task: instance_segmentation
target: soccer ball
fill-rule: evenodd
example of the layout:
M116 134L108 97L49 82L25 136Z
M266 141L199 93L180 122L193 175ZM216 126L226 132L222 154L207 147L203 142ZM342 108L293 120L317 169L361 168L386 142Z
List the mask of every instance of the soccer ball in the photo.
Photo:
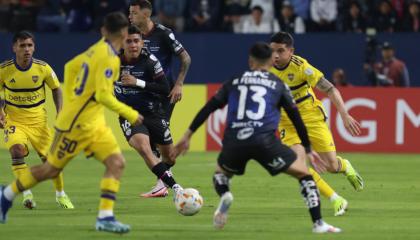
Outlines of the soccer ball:
M191 216L197 214L200 210L203 204L203 199L202 197L196 189L190 188L186 188L176 195L174 200L177 211L181 214L187 216Z

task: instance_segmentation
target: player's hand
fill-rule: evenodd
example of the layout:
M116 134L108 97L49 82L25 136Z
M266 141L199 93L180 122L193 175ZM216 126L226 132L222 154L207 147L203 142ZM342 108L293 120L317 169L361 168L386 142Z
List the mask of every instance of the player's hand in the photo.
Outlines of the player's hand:
M133 87L136 86L137 79L133 76L129 74L125 74L121 76L121 82L123 86L129 86Z
M178 156L182 154L184 155L188 150L190 146L190 141L192 134L193 133L189 130L187 130L187 131L179 142L176 144L175 149L176 156Z
M181 100L182 98L182 85L178 84L175 84L175 85L168 96L169 98L170 96L170 103L172 104L177 102Z
M361 127L359 122L354 119L353 117L348 114L347 114L343 116L341 116L342 120L346 129L350 132L352 136L356 136L360 134L361 132L360 127Z
M137 126L142 124L144 120L144 117L140 114L139 114L136 120L133 124L133 126Z
M327 165L320 157L316 152L312 150L310 153L307 153L307 157L311 165L318 173L322 173L327 171Z
M5 125L5 115L3 111L1 109L0 112L0 129L3 129Z

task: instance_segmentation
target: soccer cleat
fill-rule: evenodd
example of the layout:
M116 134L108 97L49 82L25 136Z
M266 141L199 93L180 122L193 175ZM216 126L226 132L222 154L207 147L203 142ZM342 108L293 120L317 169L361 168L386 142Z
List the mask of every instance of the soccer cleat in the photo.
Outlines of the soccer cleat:
M345 174L348 180L356 191L362 191L364 187L364 182L362 178L354 168L348 160L345 160L347 167Z
M30 194L25 194L23 197L23 199L22 203L24 207L31 210L35 208L36 208L36 203L35 201L32 193L28 193Z
M63 196L56 197L56 201L61 208L66 209L74 209L74 205L72 203L70 199L67 195L63 195Z
M340 216L344 215L347 209L348 205L348 204L347 200L340 196L338 196L338 198L333 201L334 212L334 216Z
M339 228L335 227L331 225L330 225L322 220L318 220L318 221L314 223L312 231L314 233L339 233L343 231Z
M155 186L150 191L146 193L142 193L141 196L145 198L165 197L168 195L168 190L167 188L161 179L158 179L158 180Z
M12 204L12 202L7 199L6 198L4 195L4 191L5 187L4 186L0 186L0 223L5 223L7 219L7 213L10 208L11 208Z
M214 214L213 223L214 227L218 229L223 229L223 228L227 221L227 217L228 211L233 201L233 195L229 192L227 192L223 194L220 200L219 205Z
M154 188L150 191L146 193L142 193L141 196L145 198L149 198L166 197L168 195L168 191L166 187L164 185L163 187L156 189Z
M113 217L108 217L100 219L98 218L96 222L95 227L97 231L103 231L122 234L127 233L130 231L130 226L126 224L124 224L118 221Z

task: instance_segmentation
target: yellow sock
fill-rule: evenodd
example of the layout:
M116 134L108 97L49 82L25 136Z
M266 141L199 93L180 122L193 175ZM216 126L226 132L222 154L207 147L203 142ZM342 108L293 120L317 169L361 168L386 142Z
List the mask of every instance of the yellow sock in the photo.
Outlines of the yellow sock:
M64 190L64 183L63 176L63 172L60 172L60 173L57 177L52 180L53 182L54 187L57 192L60 192Z
M331 197L335 192L321 177L313 168L309 168L309 170L314 179L315 182L317 186L320 191L321 195L329 199L331 198Z
M116 199L115 195L119 190L120 183L117 179L111 178L103 178L101 181L101 186L100 184L102 194L101 195L99 209L101 211L112 211L114 207L114 204Z
M339 163L339 168L337 172L344 173L345 173L347 169L347 165L345 160L341 157L340 156L336 156L337 159Z
M20 178L18 177L21 176L23 172L24 172L28 169L28 165L25 163L17 165L12 165L12 169L13 173L16 178Z
M24 191L25 190L30 189L35 186L38 182L31 173L30 168L27 168L19 170L19 175L17 179L11 185L13 192L17 194L17 193L21 192L18 187L18 180Z

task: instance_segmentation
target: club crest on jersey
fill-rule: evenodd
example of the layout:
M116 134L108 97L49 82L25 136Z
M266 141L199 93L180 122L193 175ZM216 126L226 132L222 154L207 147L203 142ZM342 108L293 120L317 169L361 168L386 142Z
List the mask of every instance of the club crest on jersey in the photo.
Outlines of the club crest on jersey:
M105 70L105 75L108 79L109 78L111 77L113 73L112 69L109 68Z
M294 74L290 73L287 75L287 76L289 80L289 81L293 81L294 79Z
M32 81L35 83L39 80L39 76L32 76Z

